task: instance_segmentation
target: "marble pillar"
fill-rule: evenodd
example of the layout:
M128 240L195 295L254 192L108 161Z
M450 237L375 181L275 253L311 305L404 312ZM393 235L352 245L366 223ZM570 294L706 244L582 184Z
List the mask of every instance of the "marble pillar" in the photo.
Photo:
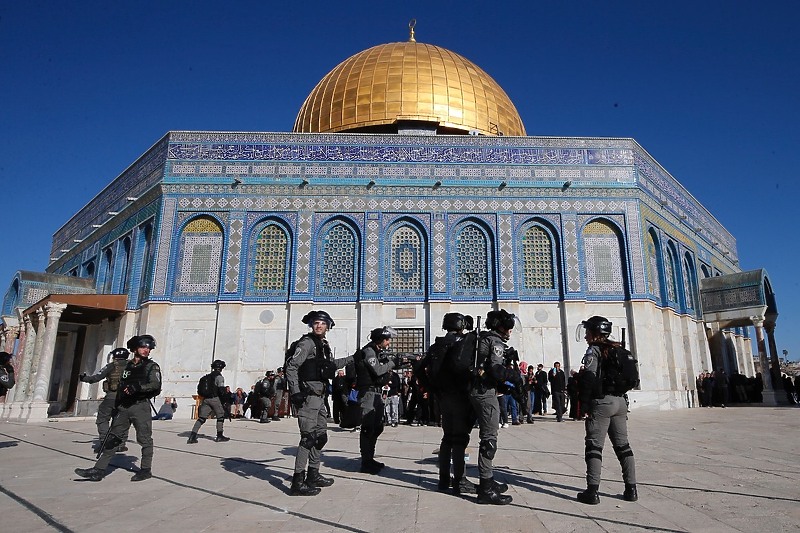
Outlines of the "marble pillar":
M48 396L55 352L55 347L61 314L68 304L50 303L45 306L46 320L33 393L28 420L33 421L46 420L49 407Z

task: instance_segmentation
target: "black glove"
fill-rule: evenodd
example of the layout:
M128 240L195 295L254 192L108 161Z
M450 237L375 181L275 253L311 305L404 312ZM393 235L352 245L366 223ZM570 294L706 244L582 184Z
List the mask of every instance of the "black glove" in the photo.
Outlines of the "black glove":
M79 380L83 382L87 382L86 381L87 374L84 372L79 375Z
M292 394L290 397L291 404L296 408L299 409L303 406L306 398L306 394L302 392L297 392L299 393Z

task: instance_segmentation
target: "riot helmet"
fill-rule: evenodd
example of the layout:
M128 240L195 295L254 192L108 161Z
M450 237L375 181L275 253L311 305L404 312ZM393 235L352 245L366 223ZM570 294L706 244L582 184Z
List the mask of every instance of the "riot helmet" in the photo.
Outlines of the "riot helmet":
M137 348L146 347L152 350L156 348L156 342L154 337L148 334L138 336L134 336L129 339L126 344L127 347L130 352L135 352Z
M585 336L584 330L592 332L592 333L606 337L610 336L612 331L612 322L602 316L595 315L580 323L576 331L576 340L579 341L583 340Z
M109 353L109 357L114 360L121 359L127 359L130 354L129 350L120 347L113 350Z
M464 330L468 331L472 331L474 328L474 320L472 316L468 315L464 315Z
M397 334L394 328L388 326L384 326L381 328L376 328L371 331L370 336L371 340L376 343L379 343L384 340L394 338Z
M315 321L319 320L323 321L327 324L329 329L333 328L335 324L334 320L331 317L326 311L322 310L312 310L305 315L302 319L302 322L310 327L312 326Z
M454 312L452 313L446 313L443 318L442 325L442 329L449 332L452 331L461 331L465 329L466 322L464 314Z
M492 330L497 330L498 328L509 331L515 327L515 315L507 312L503 308L495 311L491 311L487 313L486 324L486 328Z
M221 360L214 360L211 364L211 366L212 370L215 370L219 371L223 370L226 366L226 365L225 361Z

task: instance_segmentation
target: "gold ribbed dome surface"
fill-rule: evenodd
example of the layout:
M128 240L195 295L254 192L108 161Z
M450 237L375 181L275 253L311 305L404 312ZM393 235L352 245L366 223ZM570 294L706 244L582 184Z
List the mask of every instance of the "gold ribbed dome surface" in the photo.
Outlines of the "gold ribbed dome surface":
M295 122L294 131L317 133L354 131L395 124L399 120L438 122L440 130L465 133L472 130L488 135L525 136L525 129L516 108L501 87L485 72L475 64L458 54L437 46L411 41L379 45L355 54L338 65L319 82L306 99Z

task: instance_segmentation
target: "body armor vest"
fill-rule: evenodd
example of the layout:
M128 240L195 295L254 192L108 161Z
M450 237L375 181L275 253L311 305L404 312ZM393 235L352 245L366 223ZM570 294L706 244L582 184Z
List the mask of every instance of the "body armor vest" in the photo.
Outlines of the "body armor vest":
M356 386L359 390L377 387L381 387L389 381L382 379L385 376L375 376L373 370L366 361L364 350L360 350L361 357L357 358L355 362L356 372ZM375 351L375 356L378 357L378 351L371 346L369 347Z
M118 390L121 376L128 362L126 359L119 359L112 362L114 367L108 375L102 385L103 392L115 392Z
M127 383L137 383L141 386L147 383L150 367L156 363L148 358L143 364L135 365L132 360L128 361L121 378L119 388L122 389ZM155 393L151 395L142 393L136 400L157 396L161 391L154 391Z
M298 379L301 381L327 381L327 378L323 376L326 369L327 363L331 358L331 353L329 345L325 343L315 335L311 334L305 335L314 342L315 348L315 357L306 359L301 365L298 370Z

